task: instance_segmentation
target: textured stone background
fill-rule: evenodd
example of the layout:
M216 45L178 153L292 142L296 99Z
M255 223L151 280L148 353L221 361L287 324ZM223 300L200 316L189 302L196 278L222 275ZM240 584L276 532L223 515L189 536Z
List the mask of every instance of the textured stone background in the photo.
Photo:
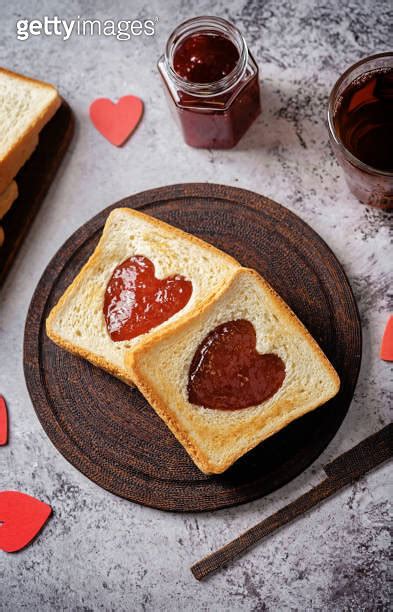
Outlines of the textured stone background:
M11 419L10 445L0 450L0 488L19 488L51 503L56 513L34 545L15 556L0 553L0 610L251 610L318 609L331 610L388 609L389 500L392 480L390 466L385 466L251 551L236 564L199 585L188 570L192 563L319 481L322 465L391 420L392 368L378 359L378 347L388 313L392 311L392 238L388 215L360 206L348 191L328 144L325 120L328 93L340 71L363 56L392 48L392 4L381 0L337 1L200 1L98 2L0 1L0 61L4 66L54 82L75 110L78 123L75 139L0 295L0 390L8 400ZM295 481L266 498L241 507L200 515L168 514L134 505L103 491L72 468L54 448L38 423L25 387L22 366L23 327L30 298L44 267L61 244L77 227L110 203L139 190L182 181L212 181L245 187L272 197L297 213L322 235L343 263L358 300L364 331L364 358L355 398L343 426L319 460ZM156 69L156 61L171 30L180 20L200 14L217 14L231 19L241 28L261 68L263 114L236 149L228 152L197 151L185 146L170 119ZM17 41L15 33L16 19L52 16L103 18L159 17L156 36L121 42L105 38L71 38L67 43L53 37ZM119 150L109 145L94 129L88 119L88 105L96 96L118 97L130 92L142 96L147 106L143 122L128 145Z

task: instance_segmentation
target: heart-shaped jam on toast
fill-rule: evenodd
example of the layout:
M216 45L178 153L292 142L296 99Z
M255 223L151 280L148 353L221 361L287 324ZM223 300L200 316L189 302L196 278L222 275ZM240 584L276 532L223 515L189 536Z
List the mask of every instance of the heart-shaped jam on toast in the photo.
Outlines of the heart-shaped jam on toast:
M222 410L236 410L258 405L270 398L279 390L285 378L285 365L281 358L273 353L261 354L256 351L256 334L254 326L248 320L240 319L221 324L210 332L196 350L189 370L188 389L188 395L190 403L207 408Z
M179 274L162 279L156 278L154 265L148 258L140 255L136 255L127 259L115 268L107 286L104 299L104 315L108 332L112 340L116 342L129 340L149 331L167 320L184 308L192 294L192 282Z

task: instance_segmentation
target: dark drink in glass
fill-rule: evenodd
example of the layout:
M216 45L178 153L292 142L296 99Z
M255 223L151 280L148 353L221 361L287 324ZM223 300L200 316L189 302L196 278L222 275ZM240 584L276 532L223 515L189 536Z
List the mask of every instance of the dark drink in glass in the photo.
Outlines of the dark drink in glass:
M363 60L346 71L337 82L330 96L328 116L331 142L335 153L344 170L347 182L352 192L362 203L386 210L393 210L393 53L383 53Z

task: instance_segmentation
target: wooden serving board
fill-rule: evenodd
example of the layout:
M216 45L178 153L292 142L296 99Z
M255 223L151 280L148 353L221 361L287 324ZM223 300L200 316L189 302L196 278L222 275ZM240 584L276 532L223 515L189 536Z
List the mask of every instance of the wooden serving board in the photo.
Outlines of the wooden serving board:
M312 229L287 209L264 197L241 189L209 184L184 184L155 189L129 197L106 209L80 228L61 248L45 270L32 299L26 322L24 349L24 365L26 381L37 414L52 443L75 467L105 489L135 502L165 510L186 511L206 511L243 503L260 497L278 488L299 474L315 460L336 433L350 405L358 375L361 357L361 328L356 303L344 271L330 249ZM339 395L325 405L296 421L246 455L221 476L207 477L198 470L181 446L137 390L132 389L101 370L55 346L45 335L45 317L95 248L108 213L117 206L135 208L195 234L229 253L243 264L259 271L286 300L317 340L339 373L342 383Z
M5 235L5 241L0 250L0 288L4 281L23 241L27 234L35 217L54 178L72 138L74 131L74 116L68 104L63 100L61 105L53 117L47 124L40 133L38 146L32 155L17 174L15 179L18 185L19 195L9 211L0 222L4 229Z

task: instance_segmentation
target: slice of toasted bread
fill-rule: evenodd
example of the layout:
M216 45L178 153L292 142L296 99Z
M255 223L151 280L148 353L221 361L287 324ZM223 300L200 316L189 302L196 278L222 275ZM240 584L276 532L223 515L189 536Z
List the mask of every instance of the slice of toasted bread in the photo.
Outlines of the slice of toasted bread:
M17 198L19 194L18 186L16 181L12 180L5 190L0 194L0 219L2 219L10 209ZM23 155L28 159L38 145L39 138L37 134L33 134L28 138L26 139L23 148Z
M39 132L54 114L60 105L61 101L57 91L52 85L17 74L0 67L0 123L1 127L0 136L0 194L6 189L19 170L30 156L36 145Z
M146 339L131 353L126 353L125 363L135 383L155 410L182 444L201 471L208 474L222 473L241 456L292 421L326 402L338 392L340 384L338 375L315 341L285 302L279 297L265 280L254 271L246 269L236 270L226 286L187 320L175 326L170 326L150 339ZM188 398L188 383L190 367L197 349L211 331L221 324L243 319L252 323L256 333L256 349L260 354L272 353L280 357L285 366L285 378L281 386L273 396L258 405L236 410L220 410L191 404Z
M4 192L0 194L0 219L2 219L11 207L13 203L16 199L18 195L18 190L17 183L13 180L7 188L6 188Z
M124 365L124 351L136 347L144 336L153 335L173 321L178 321L187 316L220 289L232 272L240 266L234 259L199 239L145 214L126 208L113 210L107 219L102 236L93 254L51 312L47 320L46 329L50 338L60 346L86 359L131 385L133 380ZM168 320L145 334L126 341L114 342L108 333L103 312L104 297L107 285L115 268L128 258L137 255L148 257L155 267L155 274L159 279L179 274L192 281L192 295L185 307Z

